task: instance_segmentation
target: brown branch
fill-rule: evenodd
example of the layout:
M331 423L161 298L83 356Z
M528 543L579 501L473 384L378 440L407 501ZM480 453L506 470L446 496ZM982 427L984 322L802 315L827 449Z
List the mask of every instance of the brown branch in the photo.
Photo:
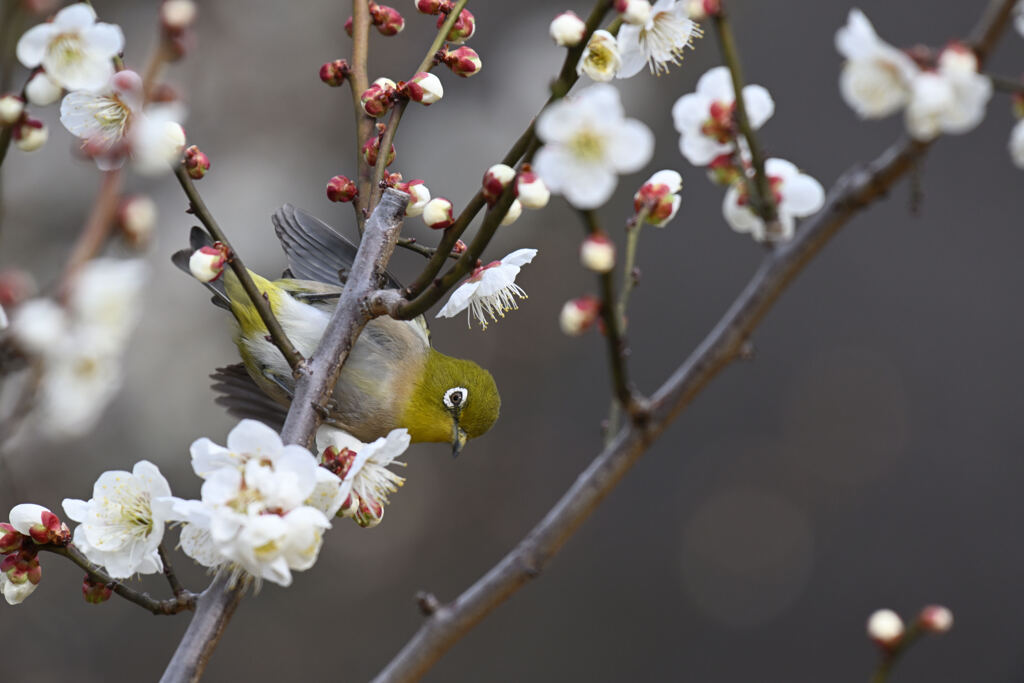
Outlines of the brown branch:
M187 171L184 164L178 164L175 169L175 174L190 203L192 213L201 221L213 238L224 245L228 254L228 262L267 329L271 338L283 355L294 373L298 373L305 360L291 342L273 312L265 293L261 292L252 279L251 274L206 206Z
M197 596L185 590L175 594L175 598L164 600L158 600L153 598L146 593L139 592L111 577L99 567L92 564L76 546L70 544L66 546L46 545L37 546L37 549L59 555L68 559L84 570L94 582L106 585L116 594L134 603L156 615L171 615L195 608Z
M84 264L92 258L103 246L109 234L119 203L123 177L122 169L101 172L101 184L89 216L80 234L65 265L58 289L61 297L67 295L75 277Z
M741 136L746 140L750 153L755 176L751 183L741 162L739 170L748 186L751 207L757 215L765 221L767 234L770 238L781 234L774 198L765 169L765 157L758 139L750 122L743 93L744 83L740 61L739 53L724 4L712 18L719 40L721 50L730 73L734 91L735 110L734 115ZM736 140L737 150L740 140Z
M457 642L495 608L542 571L544 567L673 420L725 366L742 355L749 337L788 285L853 215L885 196L894 183L910 171L930 146L905 138L892 145L867 167L856 166L843 174L830 191L823 209L803 224L794 238L768 255L750 282L701 344L651 398L649 419L626 425L528 535L492 569L450 603L440 605L377 677L373 683L393 683L417 680ZM1015 0L993 0L974 35L979 56L987 56L1009 20Z
M363 157L363 146L374 134L374 120L363 111L360 99L361 95L369 86L367 66L370 20L368 0L352 0L353 25L352 30L353 43L349 76L356 129L356 161L358 194L353 204L356 215L358 231L362 234L372 192L371 181L371 168Z
M318 347L297 378L294 394L281 435L285 444L309 444L321 419L320 414L334 386L341 368L364 326L374 315L367 304L374 294L395 246L409 196L388 187L377 207L366 222L364 234L344 288ZM161 679L162 683L198 681L225 627L242 597L242 587L230 586L226 577L220 575L199 599L195 615Z
M177 577L162 542L158 547L158 551L163 567L163 572L174 595L177 597L188 593Z

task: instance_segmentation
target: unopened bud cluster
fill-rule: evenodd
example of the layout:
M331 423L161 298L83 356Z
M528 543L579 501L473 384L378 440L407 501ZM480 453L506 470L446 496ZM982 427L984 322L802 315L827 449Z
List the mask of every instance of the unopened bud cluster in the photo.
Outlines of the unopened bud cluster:
M184 150L184 164L189 176L193 179L202 179L212 166L209 159L197 146L193 145Z
M475 32L475 18L469 10L463 9L444 39L452 43L461 43L472 37ZM439 15L436 27L440 29L455 7L455 3L450 0L416 0L416 7L419 12L429 15Z
M70 543L71 534L66 524L48 509L34 504L19 504L10 511L10 524L0 522L0 554L4 555L0 567L2 593L9 604L18 604L30 595L41 580L41 568L38 558L38 547L43 545L66 546Z
M519 218L524 208L537 209L545 207L550 198L550 192L540 178L533 172L527 163L517 176L515 169L505 164L495 164L485 172L482 182L481 193L490 208L495 205L510 183L516 182L514 193L516 197L510 205L500 224L509 225Z
M380 150L381 135L371 137L363 146L362 151L363 160L371 167L376 166ZM394 161L395 157L395 148L393 144L391 144L384 167L390 166Z
M28 152L36 150L44 144L48 138L48 130L42 122L29 116L25 109L25 100L18 95L10 93L0 96L0 127L12 127L12 136L15 144L20 150Z
M354 200L358 195L358 189L356 183L351 179L343 175L336 175L329 180L326 189L327 198L333 202L349 202Z
M468 78L478 73L482 67L482 62L477 52L468 46L462 46L454 50L449 50L446 45L438 52L438 60L446 65L455 74L461 77Z
M369 4L369 10L371 22L377 29L380 34L386 36L393 36L401 32L405 26L404 18L398 10L392 7L376 3L371 1ZM344 28L347 34L352 38L353 32L353 18L350 16L345 23Z
M324 63L319 70L319 77L321 81L331 87L338 87L342 85L350 72L350 67L348 63L345 59L338 59L333 61Z
M390 79L382 77L375 80L367 90L360 94L360 103L364 112L372 118L378 118L382 116L392 107L397 96L397 84Z

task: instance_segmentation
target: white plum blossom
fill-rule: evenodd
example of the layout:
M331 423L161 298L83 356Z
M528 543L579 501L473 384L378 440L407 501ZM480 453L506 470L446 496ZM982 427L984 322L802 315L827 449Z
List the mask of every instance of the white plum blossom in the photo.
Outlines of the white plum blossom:
M723 204L723 214L730 226L738 232L751 234L757 241L790 239L795 231L795 219L813 214L823 207L825 196L824 188L816 179L799 171L792 163L781 159L771 158L766 160L765 171L775 200L779 223L782 229L782 235L768 235L764 221L751 210L746 185L741 179L734 183L726 193Z
M83 144L101 170L109 170L121 167L128 156L132 158L138 171L147 175L154 175L170 169L169 164L180 156L185 143L184 131L178 122L184 115L183 109L177 104L162 104L143 108L143 82L136 72L124 70L115 74L104 89L96 91L73 91L61 101L61 122L69 132L83 140Z
M656 227L662 228L675 217L681 202L682 176L676 171L667 169L655 172L634 195L634 212L638 215L646 209L645 222Z
M124 44L124 36L119 26L96 22L96 14L88 3L77 3L61 9L55 16L52 22L36 25L23 34L17 43L16 54L19 60L25 67L32 69L41 65L52 80L59 85L69 90L97 90L104 87L114 72L112 59L122 51Z
M1024 119L1017 122L1012 130L1009 142L1009 151L1014 164L1019 168L1024 169Z
M147 574L162 571L163 565L158 553L171 503L171 493L169 485L156 466L148 461L139 461L131 471L109 471L102 474L95 483L92 498L88 501L68 498L63 501L63 507L69 518L80 523L74 533L74 542L90 561L104 567L112 578L126 578L138 573Z
M509 254L502 259L476 268L468 280L453 291L444 307L438 312L437 317L452 317L467 309L467 325L471 326L473 316L481 323L482 329L486 329L489 316L492 322L497 322L498 317L504 317L505 312L518 308L516 298L525 299L526 295L525 291L515 283L515 279L523 265L530 263L537 253L537 249L519 249Z
M861 118L868 119L882 118L898 111L910 101L913 80L921 72L914 61L904 52L885 42L878 36L869 20L859 9L852 9L849 14L847 24L838 30L835 37L836 48L846 60L840 76L840 91L844 100Z
M17 343L26 351L39 357L44 367L33 417L44 433L59 439L82 435L96 423L103 409L120 387L121 379L120 357L140 314L140 293L148 271L143 261L101 258L87 262L72 284L65 309L48 299L36 299L21 305L12 320L11 329Z
M693 48L693 40L702 35L700 27L690 19L686 1L680 0L658 0L650 9L645 21L641 24L625 23L618 32L618 43L621 54L622 64L617 74L618 78L628 78L638 73L645 65L649 65L652 74L658 75L669 70L668 64L680 64L686 47Z
M929 141L941 134L962 134L975 128L984 118L986 107L993 90L991 80L977 72L978 62L972 50L960 44L954 44L942 50L936 70L922 72L915 77L912 86L912 98L905 111L905 123L910 134L919 141Z
M586 75L595 81L604 82L612 80L618 72L622 64L618 44L615 36L604 30L596 30L591 36L577 65L577 74Z
M596 208L608 200L616 188L618 174L636 172L650 160L654 147L654 135L642 121L625 118L618 91L611 85L597 84L581 91L576 95L552 104L539 115L536 126L537 135L545 144L536 154L532 168L552 193L563 194L573 206L580 209Z
M340 486L333 486L333 496L325 495L332 491L331 485L317 488L321 493L319 499L323 505L311 503L330 516L339 512L344 516L353 517L361 526L372 527L379 523L383 515L384 507L389 501L388 496L404 484L405 479L387 468L393 465L406 465L396 459L406 451L410 443L410 436L405 428L396 429L371 443L363 443L348 433L329 427L321 427L317 433L316 441L325 464L337 470L341 477Z
M235 572L244 572L258 580L265 579L287 587L292 581L291 571L307 570L315 561L322 543L322 533L331 526L325 513L307 504L324 478L314 456L302 446L284 444L273 429L255 420L242 420L229 434L226 448L204 438L195 441L191 448L193 470L204 480L200 500L174 500L172 518L186 522L182 532L182 546L186 553L205 566L232 565Z
M870 615L866 625L866 629L868 637L882 645L889 646L893 645L901 640L905 632L904 622L897 613L890 609L878 609Z
M677 100L672 109L674 127L680 134L680 151L694 166L706 166L719 156L733 152L737 135L732 121L735 105L735 93L731 76L727 67L721 66L710 69L698 80L696 91L683 96ZM743 89L744 104L751 127L756 131L774 114L774 102L767 89L759 85L746 85Z

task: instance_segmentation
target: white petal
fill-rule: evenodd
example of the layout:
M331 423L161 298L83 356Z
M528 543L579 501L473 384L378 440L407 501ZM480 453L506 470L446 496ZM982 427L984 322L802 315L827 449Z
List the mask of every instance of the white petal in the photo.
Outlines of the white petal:
M97 23L82 30L82 35L90 50L94 50L105 58L112 58L123 50L125 41L123 32L119 26L106 23Z
M366 444L345 431L324 425L319 428L316 435L316 443L319 452L324 452L328 447L335 446L339 451L346 448L358 453Z
M27 68L34 68L40 65L46 52L47 47L52 38L56 35L57 31L52 24L44 23L32 27L22 35L17 44L16 53L19 62Z
M30 581L25 581L21 583L13 583L5 573L0 575L0 590L2 590L5 600L11 605L16 605L22 603L36 589L38 584L34 584Z
M656 185L661 184L666 185L669 189L669 193L678 193L682 188L682 176L676 171L669 169L665 169L655 173L647 180L645 184L652 184Z
M647 64L647 59L639 43L640 26L627 24L621 27L617 36L620 48L621 64L616 77L622 79L632 77L641 71Z
M574 98L576 106L583 110L595 113L604 120L612 121L622 118L623 114L622 102L618 91L615 87L607 84L596 84L580 91Z
M77 3L68 6L59 11L54 18L53 25L60 32L81 30L94 24L97 15L89 3Z
M19 504L10 510L10 524L20 533L24 535L28 535L31 528L36 525L41 524L41 516L43 512L49 512L48 508L35 504Z
M678 132L685 134L699 134L701 127L710 114L710 110L713 100L705 95L698 93L690 93L679 98L673 106L672 112L674 127Z
M170 496L171 490L167 481L161 473L158 467L151 462L143 460L134 465L132 475L139 479L145 489L149 494L151 498Z
M213 567L223 563L225 559L221 554L210 536L208 531L194 524L187 524L182 527L180 538L181 547L184 553L200 564L207 567Z
M236 453L244 453L256 457L273 457L282 450L283 444L278 433L263 423L253 419L244 419L229 433L227 441L227 448Z
M65 498L62 502L62 506L68 518L77 522L85 522L89 514L89 505L85 500Z
M505 265L522 266L531 262L538 252L538 249L524 248L512 252L500 260ZM406 430L404 430L394 430L388 436L389 440L394 433Z
M546 145L536 152L533 163L533 170L543 181L550 191L557 194L561 193L564 186L570 184L573 180L571 173L567 169L573 168L575 164L575 159L567 150L556 145Z
M1012 130L1009 143L1010 154L1014 164L1019 168L1024 169L1024 118L1016 123ZM1023 14L1018 16L1024 16Z
M825 198L825 192L823 186L814 178L806 174L801 173L794 177L785 181L780 190L783 198L779 209L781 213L787 213L799 217L809 216L820 210L824 204Z
M639 170L648 163L653 155L654 147L654 136L650 129L641 121L634 119L628 119L623 122L611 140L610 150L611 160L616 170L622 173L629 173Z
M764 222L745 206L740 206L738 200L740 193L738 185L734 184L726 193L723 202L723 217L736 232L763 233L764 229Z
M838 52L848 59L862 59L871 57L879 38L870 22L861 10L855 8L850 10L846 26L839 29L835 36L835 45Z
M444 307L438 312L437 317L453 317L467 308L473 295L479 287L479 282L466 282L453 291Z
M214 471L223 467L240 467L243 463L242 457L228 449L218 445L204 437L194 441L190 448L192 467L196 475L205 479Z
M748 85L743 88L743 96L748 118L753 129L759 129L774 113L774 102L768 90L760 85Z
M589 209L596 208L604 204L612 195L617 184L617 175L610 169L594 165L578 165L576 169L575 182L565 187L563 193L570 204L579 209Z
M573 135L578 127L579 115L572 101L563 99L549 106L541 112L537 119L536 130L538 137L545 142L553 142L564 141Z
M680 139L680 150L683 156L692 164L696 166L705 166L711 163L717 157L732 151L733 147L732 143L720 143L710 137L699 135L683 135Z
M697 93L706 97L713 101L731 102L735 100L735 93L730 72L726 66L719 66L706 71L698 81L696 89Z

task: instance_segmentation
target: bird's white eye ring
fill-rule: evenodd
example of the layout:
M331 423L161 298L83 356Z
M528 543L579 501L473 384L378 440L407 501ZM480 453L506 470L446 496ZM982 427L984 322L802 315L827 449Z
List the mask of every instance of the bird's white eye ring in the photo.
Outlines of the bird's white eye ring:
M460 408L465 405L469 394L468 389L461 387L454 387L445 391L443 398L444 405L450 409Z

